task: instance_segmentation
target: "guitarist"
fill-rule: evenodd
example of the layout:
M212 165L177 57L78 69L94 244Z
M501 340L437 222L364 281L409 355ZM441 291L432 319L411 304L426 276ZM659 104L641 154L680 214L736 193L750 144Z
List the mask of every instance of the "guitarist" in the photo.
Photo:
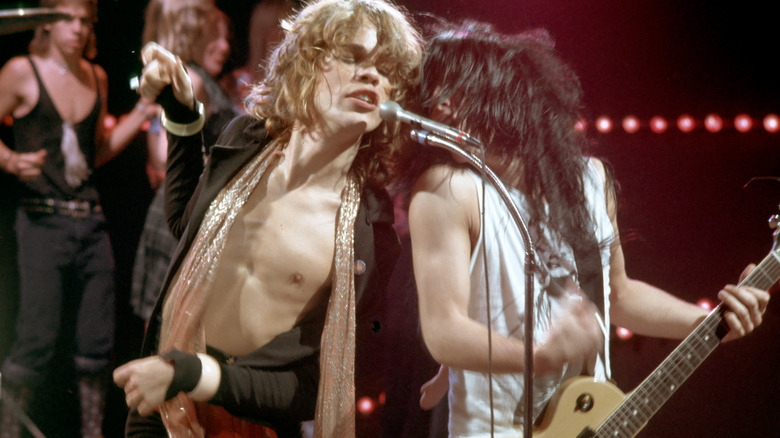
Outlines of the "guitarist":
M435 31L423 62L420 89L421 112L483 140L486 162L509 187L510 194L528 223L536 251L534 353L534 418L565 379L587 373L602 379L609 379L609 324L620 325L644 336L684 339L708 313L649 284L627 277L617 224L615 196L609 170L601 161L582 155L587 142L584 132L572 128L581 119L581 87L575 72L557 56L547 32L537 31L501 36L489 24L466 22ZM519 232L493 186L482 183L479 173L462 166L447 153L426 153L426 158L415 157L416 181L409 210L415 276L418 287L422 333L430 353L443 367L436 379L449 378L449 384L435 380L423 389L421 404L431 406L449 385L449 436L475 437L494 436L521 436L525 411L523 389L524 354L523 331L525 282L524 247ZM729 309L724 316L731 329L724 341L744 336L759 326L770 297L764 290L728 285L717 296Z

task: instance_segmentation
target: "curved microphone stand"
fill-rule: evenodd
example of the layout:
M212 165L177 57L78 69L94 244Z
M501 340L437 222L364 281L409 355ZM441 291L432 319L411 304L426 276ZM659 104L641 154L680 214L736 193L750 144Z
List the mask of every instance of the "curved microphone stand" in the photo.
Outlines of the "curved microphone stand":
M480 159L462 149L453 142L439 135L423 130L411 129L411 136L413 140L424 145L445 149L466 160L466 162L480 172L484 171L490 181L497 190L508 209L523 239L525 250L525 287L524 354L525 367L524 378L525 397L524 438L531 438L533 429L533 326L534 322L533 309L534 298L533 293L533 277L535 270L535 262L534 249L528 228L514 202L511 198L504 184L487 165L484 165Z

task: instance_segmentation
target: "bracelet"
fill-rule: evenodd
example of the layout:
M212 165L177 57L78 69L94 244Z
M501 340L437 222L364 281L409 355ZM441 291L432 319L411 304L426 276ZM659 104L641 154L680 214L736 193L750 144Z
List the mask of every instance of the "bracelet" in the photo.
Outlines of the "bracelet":
M193 390L186 394L194 401L208 401L215 395L219 387L221 380L221 370L219 364L214 357L197 352L197 356L201 363L201 374L197 384Z
M198 117L195 121L186 124L174 122L167 118L165 110L162 111L161 116L161 125L170 133L180 137L184 137L191 136L201 131L201 130L205 124L205 112L204 105L200 102L196 101L195 104Z
M174 397L180 392L188 392L196 387L202 373L202 366L196 355L184 353L178 350L174 350L162 356L162 358L170 363L174 368L174 374L171 382L166 392L165 401Z

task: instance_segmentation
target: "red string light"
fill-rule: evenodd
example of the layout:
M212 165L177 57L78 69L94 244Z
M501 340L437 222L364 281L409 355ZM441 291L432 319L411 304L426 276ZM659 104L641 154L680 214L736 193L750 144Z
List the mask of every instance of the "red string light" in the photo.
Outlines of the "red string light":
M698 300L696 304L700 307L708 311L711 311L714 307L714 306L713 302L709 299L705 298L702 298Z
M765 117L763 121L763 125L766 131L770 133L777 133L780 129L780 118L775 114L770 114Z
M365 396L360 398L357 402L357 409L361 414L366 415L370 415L375 409L375 402L371 397Z
M630 134L637 132L640 128L640 123L638 118L632 115L628 115L623 119L622 124L624 131Z
M681 132L688 133L693 131L696 127L696 123L692 116L686 114L682 114L684 115L679 116L677 120L677 124L678 128Z
M605 116L600 116L596 121L596 128L599 132L604 133L608 133L612 131L613 127L613 122L609 117Z
M780 116L770 113L762 118L754 118L747 114L739 114L735 116L732 123L728 123L718 114L712 113L701 119L697 119L688 114L681 114L674 123L680 132L689 133L701 127L712 133L718 133L727 128L733 128L739 132L745 133L754 129L759 121L767 133L780 133ZM646 124L634 115L627 115L620 120L623 131L632 135L647 126L653 133L662 134L669 129L670 122L665 117L658 115L651 117ZM603 134L611 133L614 128L613 119L605 114L595 118L594 124L597 131ZM577 122L575 128L579 131L587 131L588 121L581 120Z
M723 127L723 119L719 115L715 114L710 114L705 117L704 121L704 125L706 130L712 133L716 133L721 131Z
M748 115L744 114L740 114L735 117L734 122L734 126L736 130L740 132L745 133L749 131L753 128L753 120Z
M625 328L621 327L617 326L619 327L616 327L616 334L618 338L625 341L630 339L633 337L633 333L629 330Z
M651 131L657 134L660 134L666 131L668 126L668 122L663 117L659 116L655 116L650 119L650 127Z

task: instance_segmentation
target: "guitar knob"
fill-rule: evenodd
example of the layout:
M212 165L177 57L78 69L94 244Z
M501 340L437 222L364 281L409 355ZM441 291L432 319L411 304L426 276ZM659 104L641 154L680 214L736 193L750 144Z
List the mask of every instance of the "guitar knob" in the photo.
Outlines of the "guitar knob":
M577 398L576 403L576 408L578 411L587 412L593 408L594 404L593 396L588 393L583 393Z
M775 229L777 229L780 225L780 214L775 214L770 217L768 223L770 228L774 230Z

